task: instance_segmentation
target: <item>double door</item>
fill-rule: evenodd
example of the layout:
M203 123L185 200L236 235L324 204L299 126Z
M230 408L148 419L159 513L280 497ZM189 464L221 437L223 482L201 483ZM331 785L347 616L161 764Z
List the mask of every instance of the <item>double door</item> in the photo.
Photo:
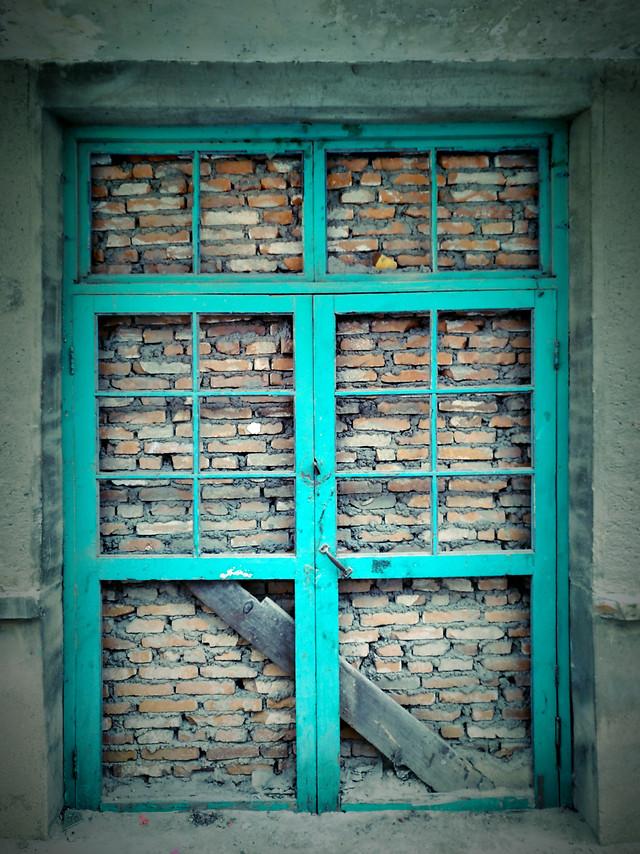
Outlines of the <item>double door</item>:
M384 803L420 804L471 797L557 804L555 546L555 299L552 291L517 291L300 296L78 296L73 305L72 454L69 458L67 604L67 733L75 771L67 781L80 808L107 801L103 779L156 781L209 778L208 804L251 801L317 811Z

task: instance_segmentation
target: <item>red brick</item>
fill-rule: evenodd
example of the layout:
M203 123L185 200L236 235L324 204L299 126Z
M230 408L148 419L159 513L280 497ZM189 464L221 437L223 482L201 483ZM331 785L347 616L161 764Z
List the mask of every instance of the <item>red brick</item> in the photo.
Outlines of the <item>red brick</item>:
M464 734L462 727L458 726L444 726L440 728L440 735L444 738L462 738Z
M246 174L252 174L255 170L254 161L246 159L248 160L219 160L215 162L215 172L222 175L227 174L239 175Z
M331 172L327 177L327 188L330 190L337 190L351 186L352 180L351 172Z
M489 159L487 155L483 154L447 154L439 153L438 160L439 165L446 169L479 168L483 169L489 167ZM508 164L500 163L500 167Z
M247 201L250 207L259 208L266 207L270 208L286 206L289 202L288 197L283 194L271 194L261 193L258 195L251 195L247 196Z

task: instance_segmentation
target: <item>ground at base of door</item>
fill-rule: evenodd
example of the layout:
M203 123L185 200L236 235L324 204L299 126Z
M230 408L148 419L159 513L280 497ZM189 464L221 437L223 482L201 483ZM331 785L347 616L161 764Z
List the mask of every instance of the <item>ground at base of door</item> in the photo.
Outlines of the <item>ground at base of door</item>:
M637 854L637 843L616 844L601 848L583 820L574 811L554 809L541 811L462 813L419 811L398 811L327 813L319 816L290 812L255 812L226 810L173 812L95 813L87 811L66 811L64 822L54 828L51 839L39 841L0 840L2 854L110 854L230 854L269 854L283 851L310 854L352 854L356 851L365 851L369 854L418 854L512 854L516 851L526 854Z

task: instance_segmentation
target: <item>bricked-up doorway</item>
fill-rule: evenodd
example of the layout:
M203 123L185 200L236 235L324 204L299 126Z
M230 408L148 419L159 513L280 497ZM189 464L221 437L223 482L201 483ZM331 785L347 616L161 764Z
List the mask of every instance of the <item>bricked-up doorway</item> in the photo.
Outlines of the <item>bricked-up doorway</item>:
M70 370L65 378L67 683L66 732L68 801L80 807L193 803L315 810L475 804L484 808L558 804L567 798L566 585L557 531L563 531L563 479L557 449L562 430L566 257L562 227L563 135L555 129L463 129L403 129L378 138L373 128L285 129L270 141L267 128L157 135L70 133L68 152L65 346Z

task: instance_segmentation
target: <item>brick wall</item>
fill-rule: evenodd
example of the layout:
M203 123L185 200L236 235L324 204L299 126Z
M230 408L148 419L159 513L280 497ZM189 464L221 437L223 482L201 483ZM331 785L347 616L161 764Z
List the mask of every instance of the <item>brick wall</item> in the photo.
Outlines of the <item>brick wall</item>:
M539 263L538 216L539 176L537 151L505 151L500 153L468 152L438 152L438 267L448 269L509 268L537 268Z
M419 719L425 721L444 738L499 758L508 758L515 752L527 751L530 745L530 624L528 579L486 578L344 580L339 582L340 653ZM368 757L372 762L379 758L378 751L348 728L343 728L342 758Z
M200 202L199 221L201 246L200 269L201 273L294 272L302 271L302 162L300 156L288 155L271 158L264 155L225 155L207 154L200 157ZM98 274L182 274L194 271L192 246L193 164L190 156L101 155L93 157L92 172L93 219L92 224L93 255L92 272Z
M92 272L108 274L146 273L153 274L189 273L193 270L192 228L193 189L190 180L193 168L190 156L93 155L91 172L92 217Z
M327 214L328 272L335 273L371 271L377 253L382 253L394 261L398 268L417 272L431 270L430 153L357 153L341 156L328 156L327 161Z
M436 359L437 386L457 392L437 395L435 420L431 411L431 334L429 314L387 316L366 314L339 317L337 326L336 387L345 394L337 399L337 472L345 474L359 470L393 473L415 471L414 478L337 478L338 537L341 547L350 551L431 551L433 518L433 483L419 472L435 467L437 473L438 551L525 548L531 547L531 476L498 475L499 470L531 466L531 397L529 392L475 393L474 387L498 385L515 387L531 383L531 317L525 311L441 312L438 316ZM416 390L410 395L376 394L376 390ZM371 396L348 396L348 390L371 390ZM484 470L484 476L470 477L469 472ZM467 476L455 476L455 471L466 471ZM496 477L485 474L495 468Z
M293 680L246 642L178 583L148 582L135 584L103 583L103 759L106 778L188 777L195 772L207 772L207 781L245 793L250 787L253 772L270 772L283 794L292 794L295 760L295 693ZM260 598L265 592L289 613L294 609L291 582L249 583L249 590Z
M285 273L302 271L302 159L298 156L283 156L275 158L255 155L244 155L240 158L210 155L202 161L202 167L211 174L203 179L201 205L202 272L215 273L276 272Z
M185 391L193 387L192 332L189 318L166 315L147 316L104 316L99 319L98 375L100 391L132 392L130 396L99 398L99 471L113 473L114 480L102 481L100 489L101 547L104 552L192 552L194 548L193 485L192 479L171 480L172 474L194 471L192 396L171 397L171 391ZM201 472L293 471L293 397L244 396L202 396L199 409L199 468ZM292 319L277 317L206 316L200 317L197 385L202 389L264 389L293 387ZM230 477L200 483L199 547L202 552L239 551L292 551L294 487L291 477L240 480ZM166 474L166 480L116 480L117 474ZM145 397L140 391L168 391L166 396Z
M377 272L390 267L401 273L428 272L433 269L432 244L431 151L385 151L330 153L326 160L327 268L329 273ZM303 159L299 153L275 155L241 153L200 154L200 203L196 214L200 237L200 273L294 273L303 271L303 227L302 223ZM182 274L195 272L192 238L194 196L192 155L94 155L91 168L92 216L92 272L96 274ZM537 150L477 152L435 151L437 191L437 266L439 270L522 269L539 267L538 210L539 179Z
M282 794L292 795L295 760L295 699L293 682L176 582L103 583L104 770L107 782L114 778L188 777L206 772L208 780L246 795L254 773L272 775ZM477 579L349 580L340 582L339 617L341 654L422 721L453 742L506 761L515 754L525 755L530 747L530 621L528 581L502 577ZM376 750L350 729L343 726L341 754L345 767L366 766L380 758ZM293 589L290 582L248 583L253 595L267 594L288 612L293 613Z
M351 271L368 272L374 271L379 252L394 261L398 271L425 272L432 269L431 248L432 220L430 186L430 152L359 153L329 157L327 163L328 271L334 273ZM438 152L436 156L437 170L437 265L439 269L529 268L538 266L538 206L539 180L537 151L473 152Z

